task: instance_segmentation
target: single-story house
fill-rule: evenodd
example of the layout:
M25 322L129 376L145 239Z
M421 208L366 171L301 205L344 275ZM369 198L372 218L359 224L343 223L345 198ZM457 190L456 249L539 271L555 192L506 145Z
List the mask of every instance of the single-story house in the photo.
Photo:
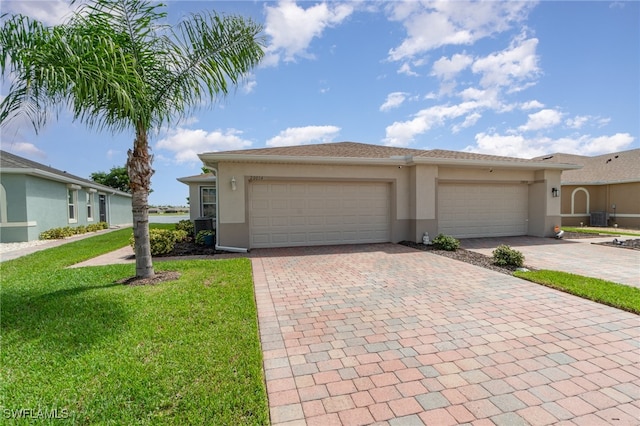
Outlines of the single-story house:
M69 226L73 227L106 221L111 226L132 226L131 194L129 194L27 159L4 151L0 151L0 243L35 241L42 232L54 228Z
M232 248L251 248L410 241L421 241L425 232L432 238L440 233L460 238L527 235L544 237L554 235L554 227L560 225L560 198L554 196L560 187L562 171L580 167L575 165L443 150L424 150L373 145L350 142L205 153L198 155L206 167L213 171L217 179L216 196L217 245Z
M640 149L636 149L590 157L586 156L557 153L537 158L536 160L559 163L571 163L581 165L581 169L567 170L562 174L561 183L561 204L562 224L568 226L612 226L616 224L621 227L640 229Z

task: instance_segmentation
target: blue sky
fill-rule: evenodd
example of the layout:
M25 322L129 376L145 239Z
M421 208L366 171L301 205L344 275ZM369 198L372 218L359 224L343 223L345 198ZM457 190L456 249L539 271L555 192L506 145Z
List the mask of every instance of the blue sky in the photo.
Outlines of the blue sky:
M263 62L234 92L167 129L157 129L150 142L155 159L150 204L185 205L188 189L175 179L200 173L199 152L347 141L425 149L448 149L527 158L556 152L595 155L640 147L640 2L569 1L509 2L352 1L348 2L284 1L169 1L167 9L171 23L191 12L212 8L220 13L239 14L263 23L267 54ZM132 133L113 134L88 130L64 112L37 135L27 123L15 121L2 130L1 148L83 177L124 164L133 139ZM49 24L60 23L69 11L68 1L2 1L3 12L28 14Z

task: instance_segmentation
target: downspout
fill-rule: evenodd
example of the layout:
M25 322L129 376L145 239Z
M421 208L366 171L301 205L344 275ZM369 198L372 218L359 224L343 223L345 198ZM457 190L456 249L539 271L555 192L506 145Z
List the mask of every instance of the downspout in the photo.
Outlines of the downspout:
M210 168L210 170L213 170L216 177L216 230L215 234L216 238L215 249L218 250L232 252L243 253L247 253L249 250L246 248L223 246L219 245L219 233L220 229L219 224L219 218L220 214L219 209L219 200L220 182L217 168Z

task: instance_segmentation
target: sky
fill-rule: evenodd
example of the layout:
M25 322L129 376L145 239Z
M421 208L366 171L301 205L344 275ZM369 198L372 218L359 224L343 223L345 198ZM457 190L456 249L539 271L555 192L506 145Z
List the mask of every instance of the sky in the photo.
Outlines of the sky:
M559 152L590 156L640 148L640 1L449 1L237 1L170 1L165 4L170 25L194 12L209 10L248 17L262 24L266 55L260 65L224 98L216 99L169 128L155 129L150 139L155 169L150 197L151 205L185 205L189 189L176 178L200 174L202 165L197 153L347 141L422 149L445 149L526 158ZM133 132L113 133L88 129L64 111L36 134L29 122L12 121L1 129L1 149L86 178L92 173L125 165L127 149L133 145ZM51 25L62 23L71 11L68 1L1 1L2 13L23 13ZM6 95L9 80L5 78L0 95Z

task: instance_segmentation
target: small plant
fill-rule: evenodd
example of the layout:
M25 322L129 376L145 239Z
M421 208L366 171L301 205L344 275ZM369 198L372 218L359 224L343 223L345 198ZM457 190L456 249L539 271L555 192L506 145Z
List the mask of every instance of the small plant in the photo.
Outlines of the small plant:
M188 240L189 235L186 230L180 230L178 229L171 231L173 235L174 241L174 242L178 243L179 242L184 242Z
M195 228L194 223L190 220L180 220L180 221L176 223L175 228L177 230L181 230L187 232L187 233L192 239L195 234Z
M205 245L205 237L208 236L213 236L215 235L214 231L210 230L202 230L201 232L200 230L196 236L196 244L203 245Z
M451 236L446 235L442 234L438 234L432 241L434 247L441 250L450 251L455 251L459 248L460 244L459 240Z
M492 252L493 256L493 260L494 264L501 266L509 266L522 267L524 263L524 256L521 252L511 248L507 245L500 245Z

